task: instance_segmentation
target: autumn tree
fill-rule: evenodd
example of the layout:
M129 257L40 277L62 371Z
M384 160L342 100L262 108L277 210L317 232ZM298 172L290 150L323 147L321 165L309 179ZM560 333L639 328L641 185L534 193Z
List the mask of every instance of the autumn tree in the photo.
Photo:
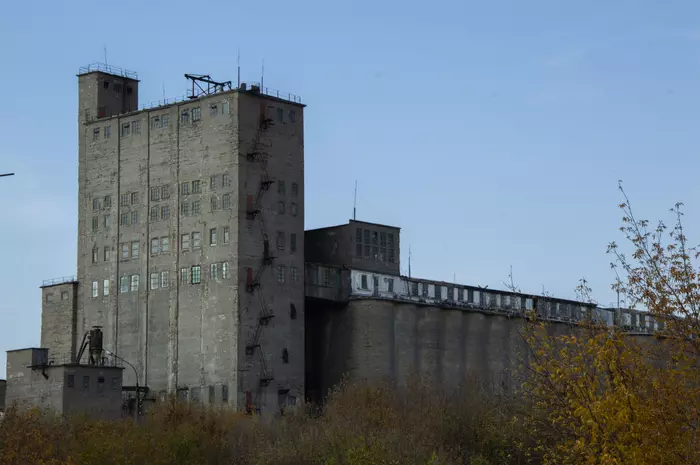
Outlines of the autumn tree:
M607 246L617 278L612 288L624 296L630 307L644 310L661 328L652 336L633 336L619 328L597 323L593 320L582 323L563 336L548 336L546 323L532 321L524 335L529 349L528 367L531 374L523 387L530 409L525 419L538 442L531 452L547 464L700 464L700 370L697 362L700 355L700 323L698 313L698 251L688 243L683 226L682 204L677 203L672 210L674 224L669 228L662 221L651 229L648 221L636 217L628 197L619 184L624 201L619 205L623 215L620 230L630 251L614 242ZM582 280L577 291L591 295L587 283Z

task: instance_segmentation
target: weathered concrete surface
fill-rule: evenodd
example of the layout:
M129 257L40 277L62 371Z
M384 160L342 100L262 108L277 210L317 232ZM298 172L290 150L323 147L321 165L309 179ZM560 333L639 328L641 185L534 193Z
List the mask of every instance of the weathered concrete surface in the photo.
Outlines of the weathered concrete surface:
M41 348L47 348L54 363L70 363L76 352L77 337L76 330L78 287L78 283L74 281L60 284L42 287Z
M6 380L0 380L0 412L3 412L5 409L6 387Z

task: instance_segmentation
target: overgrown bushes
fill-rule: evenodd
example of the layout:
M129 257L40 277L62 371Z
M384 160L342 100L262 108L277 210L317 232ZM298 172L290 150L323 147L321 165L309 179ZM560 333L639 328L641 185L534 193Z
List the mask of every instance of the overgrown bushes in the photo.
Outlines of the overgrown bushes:
M344 383L333 392L322 415L307 406L294 414L268 421L247 417L229 410L203 409L171 401L157 406L139 425L132 421L104 422L80 418L60 419L48 412L31 411L22 413L10 410L0 425L0 465L11 464L173 464L318 465L411 464L524 464L523 446L528 439L517 417L517 404L509 399L496 397L473 385L458 392L447 394L430 388L419 380L413 380L409 385L399 389L389 383Z

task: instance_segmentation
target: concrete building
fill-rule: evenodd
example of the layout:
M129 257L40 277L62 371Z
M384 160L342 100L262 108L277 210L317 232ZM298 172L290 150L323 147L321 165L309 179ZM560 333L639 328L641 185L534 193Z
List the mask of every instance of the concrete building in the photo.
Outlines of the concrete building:
M48 350L40 348L7 351L7 382L5 400L7 407L14 405L21 409L34 407L42 409L49 409L58 415L84 414L101 419L119 419L122 415L122 368L117 366L106 366L72 363L56 365L50 364Z
M0 417L1 419L3 415L5 410L6 384L6 380L0 379Z
M193 401L224 403L239 407L280 409L304 394L304 316L303 257L304 193L303 106L295 95L282 96L257 86L231 88L230 83L215 83L208 77L192 76L193 95L183 101L165 102L145 108L138 103L139 81L135 73L102 64L82 68L78 76L79 112L79 174L77 279L45 284L43 288L42 345L62 360L75 354L76 341L93 325L104 327L104 348L136 366L139 384L149 386L152 392L176 392ZM136 375L126 371L124 384L134 385Z

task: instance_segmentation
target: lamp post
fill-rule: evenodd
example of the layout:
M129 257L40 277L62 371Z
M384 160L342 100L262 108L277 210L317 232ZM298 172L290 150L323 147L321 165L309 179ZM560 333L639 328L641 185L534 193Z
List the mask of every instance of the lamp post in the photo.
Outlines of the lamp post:
M140 413L139 385L139 381L138 373L135 367L131 363L119 356L105 349L104 348L104 352L122 361L130 366L134 370L136 382L136 418L138 421L138 416Z

